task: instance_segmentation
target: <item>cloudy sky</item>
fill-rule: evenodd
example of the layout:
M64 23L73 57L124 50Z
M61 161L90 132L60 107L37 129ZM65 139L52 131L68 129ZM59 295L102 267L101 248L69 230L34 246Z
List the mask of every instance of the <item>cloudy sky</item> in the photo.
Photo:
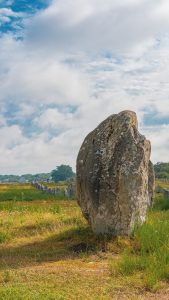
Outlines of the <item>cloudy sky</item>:
M110 115L126 109L135 110L138 115L140 132L146 135L152 142L152 159L154 163L158 161L169 161L169 0L163 0L52 0L0 0L0 174L15 174L48 172L60 164L70 164L74 169L77 154L80 146L87 133L93 129L104 119Z

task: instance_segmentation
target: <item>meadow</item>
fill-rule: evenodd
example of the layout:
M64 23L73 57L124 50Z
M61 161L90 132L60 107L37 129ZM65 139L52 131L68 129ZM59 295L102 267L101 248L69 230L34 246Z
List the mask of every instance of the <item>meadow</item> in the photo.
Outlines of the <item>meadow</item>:
M142 226L137 226L130 238L112 238L108 236L97 236L93 234L82 215L76 200L66 200L38 191L28 184L24 185L0 185L0 300L77 300L142 299L169 299L169 199L163 199L162 194L157 194L154 206L149 212L146 223ZM165 185L161 181L157 184Z
M49 200L62 199L65 197L61 195L55 195L44 193L43 191L35 189L31 184L0 184L0 201L11 201L9 200L16 201L24 201L42 200ZM55 186L57 185L53 184L47 183L43 185L50 187L49 188L57 187ZM56 186L61 189L64 189L65 185L61 184L60 184Z

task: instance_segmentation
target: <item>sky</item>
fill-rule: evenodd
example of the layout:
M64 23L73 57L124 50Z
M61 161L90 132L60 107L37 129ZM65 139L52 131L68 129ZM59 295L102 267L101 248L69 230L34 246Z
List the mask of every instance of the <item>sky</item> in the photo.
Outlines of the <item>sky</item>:
M109 0L0 0L0 174L17 174L49 172L61 164L69 164L75 171L76 159L80 147L86 135L108 116L124 110L132 110L136 112L139 120L139 131L151 140L152 148L151 156L153 163L161 161L168 162L169 158L169 0L125 0L121 1Z

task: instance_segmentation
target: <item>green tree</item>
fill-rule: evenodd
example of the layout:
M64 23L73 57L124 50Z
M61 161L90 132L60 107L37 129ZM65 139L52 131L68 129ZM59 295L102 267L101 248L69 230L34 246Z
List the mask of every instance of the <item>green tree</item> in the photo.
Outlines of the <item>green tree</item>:
M57 166L55 170L53 170L51 174L52 178L55 182L59 181L63 181L67 179L71 178L75 176L74 172L73 172L71 167L68 165L59 165L61 166Z
M165 163L159 162L155 164L154 167L156 178L164 178L168 179L169 177L169 163Z

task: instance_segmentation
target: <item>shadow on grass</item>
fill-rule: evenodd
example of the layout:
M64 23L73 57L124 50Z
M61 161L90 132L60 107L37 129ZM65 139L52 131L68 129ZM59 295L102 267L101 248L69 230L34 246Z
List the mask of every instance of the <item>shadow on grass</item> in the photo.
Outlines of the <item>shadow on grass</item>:
M27 266L31 266L45 262L48 262L64 260L76 259L82 255L82 254L86 257L90 257L91 255L96 254L100 251L105 252L107 243L110 238L105 236L97 236L93 234L90 228L86 226L68 230L55 235L42 241L35 242L21 246L15 247L11 246L0 249L0 269L11 268L18 268Z

